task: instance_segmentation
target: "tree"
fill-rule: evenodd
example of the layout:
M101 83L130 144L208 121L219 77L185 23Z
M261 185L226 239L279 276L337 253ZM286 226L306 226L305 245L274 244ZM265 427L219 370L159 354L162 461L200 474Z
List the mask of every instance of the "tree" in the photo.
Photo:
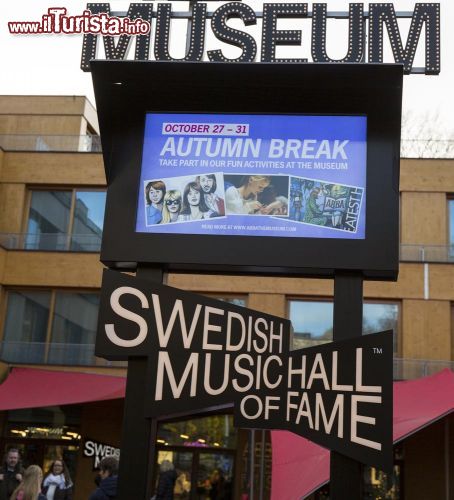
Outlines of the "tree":
M438 111L429 112L423 115L418 114L414 111L409 111L403 114L402 123L401 146L401 158L454 158L454 131L448 129L447 123L444 123ZM440 131L448 130L444 138L440 138Z

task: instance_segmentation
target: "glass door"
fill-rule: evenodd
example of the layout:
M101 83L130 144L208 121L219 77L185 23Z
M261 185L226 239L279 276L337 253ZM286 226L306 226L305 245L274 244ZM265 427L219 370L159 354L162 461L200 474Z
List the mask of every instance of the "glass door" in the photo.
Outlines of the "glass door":
M191 498L191 494L193 471L195 463L193 453L190 451L166 450L160 450L158 453L158 464L160 464L165 460L167 460L173 463L177 476L174 491L174 500L188 500ZM156 474L155 488L157 488L159 479L159 473ZM159 465L155 468L159 472Z
M234 453L219 452L204 449L192 448L188 449L167 447L165 449L160 448L157 453L157 464L155 471L153 494L157 491L159 480L159 468L164 460L171 462L175 469L177 476L174 489L174 500L210 500L214 499L233 500L234 458Z
M197 479L197 489L195 498L198 500L209 500L216 499L229 500L233 498L234 454L200 451L198 454Z

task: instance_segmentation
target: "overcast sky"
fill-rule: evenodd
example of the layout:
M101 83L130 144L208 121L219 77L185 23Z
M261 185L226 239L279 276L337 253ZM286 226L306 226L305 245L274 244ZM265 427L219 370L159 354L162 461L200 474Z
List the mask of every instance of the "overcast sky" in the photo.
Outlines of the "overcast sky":
M82 35L62 35L18 36L9 34L7 22L15 20L39 20L49 7L66 7L71 15L81 14L87 3L77 0L66 1L21 0L20 2L2 2L2 23L0 31L0 45L2 49L2 70L0 78L0 94L52 95L86 95L94 104L91 75L80 70ZM454 137L454 46L452 33L454 24L454 7L452 1L441 0L441 74L437 76L413 75L404 77L404 92L403 105L405 114L409 113L414 121L423 123L429 117L433 124L430 134L441 139ZM279 29L302 29L302 47L279 48L278 57L310 57L310 20L283 20L278 23ZM328 23L328 52L331 57L343 57L346 52L348 22L333 20ZM171 40L171 52L174 57L182 57L184 49L183 26L178 26ZM231 58L236 56L235 50L210 37L206 45L209 49L222 48ZM394 0L395 11L413 11L415 3L405 0ZM230 23L252 34L259 44L260 38L260 26L244 28L237 19ZM348 9L348 3L343 0L328 2L328 11ZM112 11L126 11L130 2L115 0L110 2ZM417 66L423 66L424 43L422 39L417 54ZM244 0L257 11L262 9L263 3L255 0ZM187 2L174 2L174 10L187 10ZM402 37L406 40L409 23L402 22L401 27ZM209 2L210 10L221 4ZM98 54L101 59L104 55L102 48ZM393 62L388 58L386 62Z

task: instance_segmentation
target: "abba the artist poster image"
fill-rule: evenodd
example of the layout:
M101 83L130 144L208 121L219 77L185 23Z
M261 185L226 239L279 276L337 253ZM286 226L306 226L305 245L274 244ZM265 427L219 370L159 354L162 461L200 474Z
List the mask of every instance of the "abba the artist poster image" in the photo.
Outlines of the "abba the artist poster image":
M146 115L145 131L135 231L145 233L301 237L314 238L365 239L367 120L365 116L207 114L169 114L151 113Z

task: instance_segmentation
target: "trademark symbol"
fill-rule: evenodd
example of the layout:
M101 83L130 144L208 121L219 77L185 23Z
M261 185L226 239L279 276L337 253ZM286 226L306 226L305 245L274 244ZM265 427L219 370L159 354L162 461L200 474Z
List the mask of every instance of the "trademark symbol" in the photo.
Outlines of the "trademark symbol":
M383 353L382 348L377 348L373 347L373 350L374 354L381 354Z

